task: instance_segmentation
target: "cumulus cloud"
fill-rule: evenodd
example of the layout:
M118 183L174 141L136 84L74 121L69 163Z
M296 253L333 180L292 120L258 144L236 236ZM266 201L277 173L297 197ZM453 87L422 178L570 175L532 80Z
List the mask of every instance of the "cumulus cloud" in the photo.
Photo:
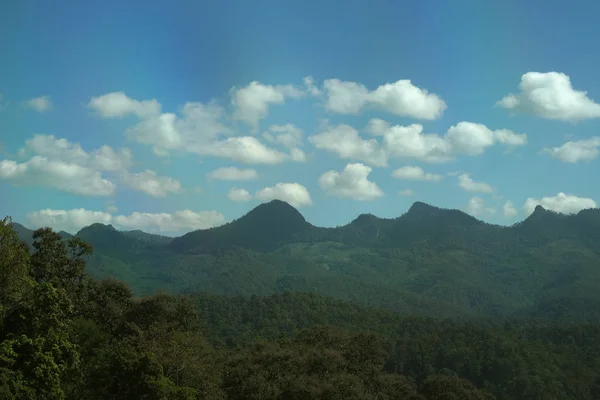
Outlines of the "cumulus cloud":
M598 157L600 145L600 137L592 137L592 138L573 141L569 141L558 147L542 149L542 152L548 154L552 157L561 161L568 163L588 162Z
M395 115L427 120L433 120L439 118L447 107L445 103L438 95L431 93L412 84L411 80L399 80L393 83L387 83L370 92L363 84L354 82L342 81L338 79L327 79L323 85L326 95L325 108L330 111L342 114L356 114L366 107L371 107L386 111Z
M33 185L49 187L70 193L88 196L108 196L114 193L116 185L102 175L102 172L116 172L125 173L132 164L132 155L130 150L125 148L116 150L106 145L89 152L84 150L79 144L71 142L63 138L58 138L52 135L37 135L25 141L25 146L19 150L19 156L24 157L33 157L25 162L19 162L8 160L0 161L1 169L0 178L8 180L17 185Z
M308 139L316 148L334 153L343 159L351 159L361 161L376 166L382 167L387 166L387 154L375 138L367 140L361 138L357 130L346 124L341 124L334 127L326 125L324 131L311 137Z
M127 137L139 143L150 145L156 154L165 155L172 150L179 150L202 153L203 149L221 136L231 135L231 129L225 125L225 110L215 102L206 104L194 102L188 102L181 108L179 117L173 113L164 113L146 118L131 128L127 129L125 133Z
M523 205L523 209L526 215L530 215L534 211L536 206L540 205L546 209L561 213L568 214L576 213L584 209L595 208L597 207L597 203L592 199L559 192L557 195L553 196L543 197L542 199L528 198Z
M112 219L112 215L107 212L87 210L82 208L67 210L60 210L46 209L28 213L26 217L30 225L34 227L50 227L57 231L65 231L74 234L84 227L88 226L95 223L109 224Z
M182 190L181 183L177 180L171 177L165 176L158 176L153 170L147 170L137 173L131 173L127 172L122 175L122 179L125 184L137 191L139 191L153 197L162 198L166 197L170 193L180 193Z
M79 144L70 142L63 138L57 138L52 135L36 135L32 138L25 141L25 146L21 151L22 154L30 153L49 158L60 160L67 163L72 163L95 170L115 172L127 170L132 164L132 155L130 150L125 148L117 150L105 145L91 152L86 152Z
M117 208L116 203L114 200L110 200L106 202L105 203L105 212L111 214L118 212L118 206Z
M547 119L568 121L572 122L600 117L600 105L587 96L587 92L573 89L569 75L558 72L526 72L521 78L518 94L510 94L498 101L497 105L508 110L535 115Z
M320 92L319 88L315 86L314 79L310 76L308 76L302 79L307 93L313 96L319 96L321 92Z
M391 128L391 124L383 119L377 118L371 118L368 123L364 130L366 132L372 135L377 136L381 136Z
M477 182L472 179L469 174L464 173L458 176L459 182L459 186L466 191L470 192L491 193L493 192L493 188L488 184L484 182Z
M439 182L443 177L442 175L430 173L426 173L421 167L415 166L405 166L392 171L392 177L398 179L409 180L426 181Z
M215 211L204 211L196 212L189 210L177 211L173 213L145 213L135 212L128 215L113 215L107 212L96 211L81 209L59 210L47 209L29 213L27 217L29 224L36 227L49 226L56 230L63 230L71 233L75 233L84 227L94 223L113 224L117 229L128 230L139 229L149 232L178 234L186 231L209 228L224 223L223 215Z
M360 163L350 163L340 172L333 170L328 171L321 175L319 179L319 185L327 194L343 198L350 198L361 201L371 201L384 195L383 191L379 188L377 184L368 180L368 177L372 170L372 168Z
M209 178L218 180L233 181L245 181L258 179L258 173L253 169L240 169L236 167L221 167L223 168L218 168L212 171L208 174Z
M234 110L232 117L236 120L240 120L252 128L257 128L260 121L268 115L269 106L276 104L283 104L287 98L298 98L303 96L304 92L300 89L292 85L266 85L256 81L252 81L247 86L240 88L235 87L230 90L231 100L231 104Z
M284 201L295 207L301 207L311 205L313 204L312 200L308 191L304 186L298 183L278 183L271 187L266 187L258 191L255 195L256 198L262 201L268 201L276 199Z
M298 128L294 125L289 123L284 125L273 125L269 127L268 131L263 133L263 137L268 141L272 143L279 144L291 149L299 147L302 145L303 138L303 134L302 130Z
M503 206L503 212L504 216L508 218L515 217L518 213L517 209L516 209L511 201L506 201Z
M452 158L452 148L444 138L434 134L429 134L423 133L423 126L419 124L413 124L406 126L390 126L388 130L382 133L383 139L383 145L387 153L391 156L402 158L410 158L433 163L450 161Z
M485 201L479 197L473 197L468 201L467 208L467 212L473 216L492 215L497 211L491 207L486 207Z
M51 99L49 95L46 95L30 99L25 102L25 105L29 108L33 109L39 112L44 112L52 110L53 104Z
M278 164L288 159L291 159L291 156L278 150L266 146L253 136L241 136L237 137L231 137L224 140L212 143L203 148L198 148L195 153L209 155L217 157L230 159L245 164Z
M233 188L229 190L228 195L227 195L229 199L235 202L246 202L251 200L252 196L247 190L238 188Z
M255 137L251 136L232 136L233 130L225 124L225 113L223 108L216 103L212 102L208 104L194 103L186 103L182 109L180 117L172 113L165 113L143 120L125 132L130 139L140 143L150 145L155 153L160 156L168 155L172 151L179 151L195 153L201 156L210 156L228 159L247 164L276 164L286 161L304 161L304 157L299 157L297 151L291 151L287 153L266 146Z
M464 154L473 156L482 154L488 148L495 144L499 143L511 146L521 146L527 143L527 134L518 134L506 129L496 130L491 130L482 124L470 122L460 122L449 128L446 134L446 140L450 145L456 154Z
M95 111L103 118L122 118L132 114L140 118L147 118L160 114L161 106L156 99L139 101L128 97L123 91L119 91L92 98L88 104L87 107Z
M224 218L222 214L213 210L196 212L189 210L182 210L171 213L146 213L134 212L128 215L119 215L112 218L113 224L124 229L140 229L148 232L175 233L200 229L205 229L223 224Z
M309 141L319 149L337 154L340 158L361 161L373 166L382 167L387 166L388 158L400 158L413 159L430 163L441 163L450 161L458 155L463 154L474 156L482 154L487 148L496 144L503 144L510 147L521 146L527 143L527 135L517 133L504 129L494 131L481 124L469 122L462 122L450 127L444 136L424 132L422 124L413 124L405 126L392 125L381 119L371 119L365 129L368 133L381 138L362 139L357 130L347 124L341 124L333 127L325 123L323 131L313 136L309 137Z
M20 163L9 160L0 161L0 179L4 179L16 185L31 185L42 186L56 189L65 192L87 196L109 196L113 194L117 186L108 180L103 178L100 172L84 166L59 160L53 160L40 156L35 156L26 162Z
M292 161L299 162L305 162L307 159L306 153L301 149L297 148L294 148L290 150L290 152L289 156Z

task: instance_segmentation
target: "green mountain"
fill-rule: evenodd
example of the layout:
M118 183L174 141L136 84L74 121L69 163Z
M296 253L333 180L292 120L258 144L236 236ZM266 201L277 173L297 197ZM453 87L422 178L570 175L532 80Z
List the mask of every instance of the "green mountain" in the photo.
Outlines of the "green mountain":
M138 231L122 232L109 225L93 224L76 234L94 247L95 252L88 262L88 272L95 277L111 276L123 280L142 296L162 290L175 293L203 292L222 295L268 295L290 291L312 292L373 307L383 308L413 315L450 316L538 316L589 321L600 321L600 307L590 308L589 305L600 305L600 295L597 290L600 280L600 209L584 210L574 215L562 215L539 207L524 221L509 227L488 224L457 210L441 209L418 201L399 218L383 219L370 214L362 214L345 226L325 228L312 225L293 207L284 202L276 200L258 206L242 217L222 226L193 232L171 239Z

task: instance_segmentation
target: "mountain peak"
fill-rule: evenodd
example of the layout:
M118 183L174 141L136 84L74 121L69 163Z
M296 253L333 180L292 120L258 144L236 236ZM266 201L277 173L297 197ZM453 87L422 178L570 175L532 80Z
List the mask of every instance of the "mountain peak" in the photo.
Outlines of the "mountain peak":
M237 221L259 221L263 223L271 220L278 224L282 224L303 225L307 223L302 214L294 207L285 201L277 200L272 200L257 206Z
M538 204L535 208L534 210L534 214L536 212L543 212L547 210L543 207L543 206Z
M111 231L117 231L114 227L114 226L109 224L107 225L100 223L94 223L81 229L77 234L78 236L82 233L94 232Z
M423 202L417 201L410 208L400 219L404 221L421 222L427 221L439 224L462 225L472 225L476 223L480 223L480 221L462 211L453 209L444 209L427 204Z
M272 251L279 247L281 243L291 242L296 235L311 230L312 225L308 223L298 210L286 202L279 200L273 200L259 205L240 218L222 226L208 229L195 231L174 239L170 242L169 247L177 251L202 253L234 247L238 247L260 251Z
M381 219L370 213L364 213L366 214L361 214L350 223L350 224L355 225L366 225L377 221Z
M415 201L409 209L407 213L408 214L427 214L436 213L442 210L439 208L420 201Z

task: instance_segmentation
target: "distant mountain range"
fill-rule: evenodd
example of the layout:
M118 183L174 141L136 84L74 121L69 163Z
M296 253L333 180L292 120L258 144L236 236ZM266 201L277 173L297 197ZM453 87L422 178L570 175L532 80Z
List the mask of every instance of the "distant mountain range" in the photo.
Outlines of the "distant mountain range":
M593 321L600 313L600 209L585 210L573 215L558 214L539 206L524 221L508 227L487 224L458 210L441 209L421 202L414 203L406 213L394 219L382 219L370 214L362 214L347 225L334 228L317 227L307 222L300 212L285 202L275 200L258 206L239 219L218 227L190 232L180 237L172 238L139 231L118 231L112 225L92 224L76 234L94 247L95 253L88 262L88 272L95 277L112 276L125 281L141 295L161 290L176 292L202 291L215 294L238 295L265 295L289 290L315 292L372 306L382 307L408 313L444 316L500 316L531 315ZM23 241L32 244L32 231L17 223L12 223ZM72 236L61 231L64 238Z

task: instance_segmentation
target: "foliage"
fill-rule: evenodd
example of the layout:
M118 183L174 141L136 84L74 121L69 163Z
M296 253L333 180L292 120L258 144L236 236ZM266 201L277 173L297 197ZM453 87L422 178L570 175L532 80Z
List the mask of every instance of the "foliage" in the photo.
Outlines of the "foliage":
M596 399L600 393L600 328L594 312L582 313L586 300L592 298L599 241L594 211L584 213L587 218L559 216L538 209L531 218L512 228L490 227L463 214L419 205L397 221L364 216L337 230L301 229L282 230L277 247L259 250L241 247L249 236L237 236L237 246L200 254L174 251L166 241L94 226L73 238L43 227L32 234L31 252L21 243L9 219L0 221L0 399L184 399L503 399ZM97 243L107 265L114 259L132 267L128 273L140 292L156 292L140 298L130 286L113 278L95 280L84 274L96 256L82 238L107 235ZM156 291L161 281L171 291L183 291L192 276L205 291L183 296ZM430 318L421 314L463 316L459 319ZM552 320L529 318L533 309ZM278 221L285 221L285 207L279 204ZM296 227L307 226L295 215ZM146 267L137 269L140 256ZM435 220L444 220L435 232ZM254 241L261 246L274 240ZM337 299L316 294L332 293Z

